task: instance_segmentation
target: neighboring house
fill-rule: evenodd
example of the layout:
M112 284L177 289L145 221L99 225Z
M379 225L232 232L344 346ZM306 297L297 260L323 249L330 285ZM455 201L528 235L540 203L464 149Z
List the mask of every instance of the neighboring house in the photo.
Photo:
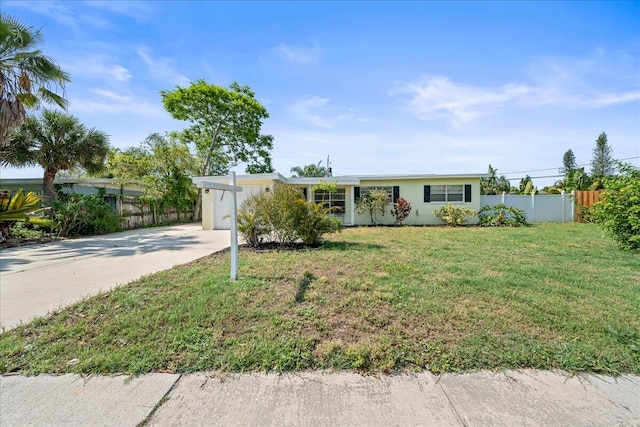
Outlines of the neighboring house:
M369 225L371 221L368 213L357 213L356 202L367 191L374 188L387 190L394 203L400 196L413 205L411 213L404 224L429 225L443 224L441 220L433 215L433 211L449 204L476 210L480 210L480 178L487 177L487 174L370 175L366 176L344 176L315 178L285 177L276 172L267 174L241 175L237 176L237 184L244 190L238 194L238 206L252 194L272 188L278 183L284 183L300 187L307 200L316 202L329 201L330 205L341 208L341 212L337 214L345 226ZM202 211L202 223L205 230L230 228L229 216L231 195L225 191L202 189L203 194ZM337 193L325 193L319 190L314 191L313 187L321 182L335 183L338 189ZM203 181L210 181L220 183L228 183L228 176L198 177L192 180L200 187ZM383 216L378 215L379 224L394 224L394 218L391 214L392 204L390 202Z
M113 179L96 179L74 178L55 178L54 185L61 191L67 193L72 192L78 194L103 194L104 199L117 211L122 213L122 202L124 197L138 197L144 195L144 189L141 185L134 183L121 184ZM26 192L32 191L41 196L43 182L42 178L22 178L20 179L0 179L0 190L8 190L14 193L20 189Z

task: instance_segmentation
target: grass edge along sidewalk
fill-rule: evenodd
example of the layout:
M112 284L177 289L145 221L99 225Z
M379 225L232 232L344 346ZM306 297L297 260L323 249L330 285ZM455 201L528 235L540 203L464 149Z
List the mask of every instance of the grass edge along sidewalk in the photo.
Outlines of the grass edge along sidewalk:
M291 371L325 369L392 372L426 370L433 372L533 368L609 374L640 373L640 258L637 253L621 251L595 225L573 224L541 224L517 229L423 227L355 228L329 238L323 248L314 250L253 252L245 249L241 254L239 282L228 281L228 253L220 253L140 279L0 335L0 372L41 373L121 373L219 371Z

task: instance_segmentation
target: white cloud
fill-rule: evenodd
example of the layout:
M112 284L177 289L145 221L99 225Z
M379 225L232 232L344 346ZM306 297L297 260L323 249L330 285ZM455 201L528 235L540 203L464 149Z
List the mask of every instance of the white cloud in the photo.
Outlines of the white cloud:
M77 28L78 15L73 10L69 2L55 1L40 1L36 2L32 1L12 1L2 5L12 9L20 9L46 16L60 24L67 27Z
M157 117L166 116L166 113L157 102L152 103L138 96L128 95L124 95L111 91L103 89L93 89L85 96L78 96L70 98L71 111L82 111L83 113L94 114L100 113L112 115L127 114L146 117Z
M351 119L360 122L367 121L367 118L361 118L356 116L357 111L350 108L330 106L330 99L314 96L301 100L290 107L290 111L297 117L306 123L316 126L329 129L334 127L340 123Z
M148 3L132 1L104 1L93 0L82 2L85 6L100 10L104 10L115 13L127 16L137 21L142 21L146 19L150 12L150 8Z
M282 43L272 50L277 55L289 63L300 64L313 64L318 63L321 58L322 54L321 50L315 42L312 46L292 46Z
M106 77L114 81L121 82L125 82L130 80L132 76L128 69L103 55L90 55L85 57L75 58L73 62L66 63L62 63L61 66L64 70L69 72L74 75L97 77Z
M142 46L137 49L138 55L148 67L149 73L157 79L164 82L179 85L184 85L189 83L190 79L175 69L173 62L173 59L165 57L152 57L148 47Z
M421 120L446 119L455 125L460 125L487 113L492 109L499 107L509 102L515 101L532 92L533 88L525 85L509 84L497 88L467 86L455 83L444 77L436 76L434 77L423 77L419 81L398 86L392 90L391 95L406 95L406 107Z
M463 84L442 76L423 76L415 81L396 85L389 94L403 97L405 108L421 120L446 120L457 127L480 117L492 114L501 108L517 108L554 107L568 109L599 108L640 101L640 87L638 77L640 62L636 55L631 55L624 51L618 52L607 52L598 48L593 54L575 58L559 58L553 57L539 58L524 71L523 81L508 83L493 87Z
M66 1L61 1L49 0L47 1L15 1L5 2L9 8L21 9L48 17L62 26L70 29L79 34L88 27L92 27L104 29L110 29L113 27L112 23L104 14L105 10L131 17L138 21L144 20L147 15L149 9L145 3L137 2L113 1L88 1L81 3ZM88 9L81 6L86 6L92 9Z

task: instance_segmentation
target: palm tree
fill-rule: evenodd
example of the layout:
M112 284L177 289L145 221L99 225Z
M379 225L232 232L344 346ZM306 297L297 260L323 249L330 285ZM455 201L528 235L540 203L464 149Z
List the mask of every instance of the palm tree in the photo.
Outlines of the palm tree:
M64 89L64 84L70 81L68 74L61 70L52 59L46 56L34 46L43 39L40 31L25 25L11 17L0 13L0 146L3 150L8 143L10 131L23 123L27 114L27 109L38 108L41 102L55 104L65 109L69 101L55 92L57 88Z
M43 188L43 200L46 205L50 206L55 196L53 185L57 172L79 166L83 168L89 173L96 173L102 170L109 148L108 135L93 128L88 129L76 118L58 111L44 109L40 118L28 117L24 123L11 135L10 143L0 159L0 165L5 166L23 167L38 165L44 167Z
M322 160L316 164L312 164L306 165L303 167L297 166L293 167L290 171L293 177L323 177L327 176L327 170L325 166L321 166Z

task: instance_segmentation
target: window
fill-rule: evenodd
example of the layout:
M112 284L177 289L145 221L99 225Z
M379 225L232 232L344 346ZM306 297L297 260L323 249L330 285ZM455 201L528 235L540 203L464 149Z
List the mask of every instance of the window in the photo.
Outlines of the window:
M399 186L368 186L366 187L354 187L354 192L355 198L354 202L357 202L361 198L367 195L371 191L376 190L380 190L384 191L388 194L389 198L389 203L395 202L400 196L400 191Z
M468 185L424 185L424 203L435 202L471 202L471 185L467 184Z
M463 202L463 185L431 185L431 202Z
M344 215L345 207L345 188L339 188L336 192L332 193L324 190L318 190L314 191L314 199L315 203L321 203L325 207L332 208L336 207L340 209L333 213L340 215Z

